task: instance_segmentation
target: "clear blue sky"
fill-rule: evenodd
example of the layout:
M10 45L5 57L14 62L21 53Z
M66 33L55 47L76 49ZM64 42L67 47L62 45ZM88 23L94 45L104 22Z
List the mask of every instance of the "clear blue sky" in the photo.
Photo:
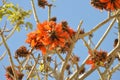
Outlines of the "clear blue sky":
M57 22L64 20L68 21L69 25L75 30L77 30L77 27L81 19L82 21L83 19L83 23L82 28L84 28L85 32L89 31L91 29L98 24L98 23L107 18L107 12L105 11L101 12L97 9L93 8L90 4L90 0L57 0L54 2L52 3L57 7L53 7L52 10L52 16L56 16L57 18ZM25 44L26 34L31 31L26 31L23 27L21 31L22 32L16 32L7 42L11 50L11 53L15 54L14 53L17 48L22 45L27 45ZM113 33L118 31L114 28L113 27L108 36L105 40L103 44L101 45L99 49L102 49L109 52L113 47L113 42L116 37L118 37ZM82 62L88 54L87 50L84 46L84 45L80 39L76 45L74 51L74 53L80 57L80 65ZM8 0L9 2L13 2L14 4L18 4L18 5L26 10L31 9L31 5L30 0ZM37 0L33 0L35 1L36 11L37 9L37 14L41 22L45 20L47 20L47 7L46 9L42 9L38 7L37 2ZM0 61L0 80L5 80L4 73L5 75L5 71L2 65L7 66L9 65L8 56L7 56L2 60L4 61ZM97 44L98 41L108 26L108 24L107 24L98 31L93 34L94 35L93 40L94 44ZM97 73L96 71L87 78L84 80L98 80L98 76L99 77L96 73ZM120 72L116 71L118 72L113 75L113 79L111 80L120 80L120 75L119 77ZM36 27L35 25L36 25L34 20L33 15L30 16L32 17L26 20L30 21L33 25L35 30ZM3 52L4 52L4 48L2 45L0 48L0 56L2 51ZM2 23L0 21L0 28ZM6 26L10 26L9 24ZM116 26L117 25L113 26L116 27ZM85 38L86 40L88 39L86 38ZM1 6L1 1L0 4ZM48 0L50 1L52 0Z

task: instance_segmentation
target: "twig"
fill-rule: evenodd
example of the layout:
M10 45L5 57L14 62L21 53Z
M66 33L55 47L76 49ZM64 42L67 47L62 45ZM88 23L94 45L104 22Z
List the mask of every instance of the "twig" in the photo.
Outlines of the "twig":
M26 59L21 64L23 64L24 63L23 70L26 66L30 58L30 55L27 56ZM29 54L32 54L32 52L34 50L34 48L32 48L29 50ZM25 62L25 63L24 63Z
M1 57L0 55L0 60L2 60L5 56L7 53L7 51L5 51L2 55Z
M51 10L52 4L48 4L48 22L50 20L51 16Z
M39 19L38 19L35 7L34 2L35 1L31 0L32 9L35 21L37 22L35 23L39 23Z
M30 58L30 56L29 54L25 60L25 64L23 66L23 71L26 66Z
M118 18L118 46L120 46L120 20Z
M80 28L82 25L83 21L80 21L79 26L78 24L77 32L75 36L76 42L78 40L81 29Z
M12 68L14 76L14 79L17 80L17 76L15 70L14 62L13 62L11 53L9 48L4 37L3 32L0 33L0 34L4 45L7 51L9 58Z
M79 80L83 80L95 70L97 69L95 68L96 69L91 69L79 77Z
M94 71L97 69L95 68L96 69L92 69L88 70L86 73L85 72L83 76L82 74L79 78L79 80L83 80Z
M110 72L111 73L113 73L117 71L117 69L118 71L120 67L120 63L114 67Z
M9 34L5 39L6 40L10 38L14 33L15 31L18 26L15 26ZM1 45L4 43L1 41L0 44Z
M116 20L115 17L113 20L103 35L100 39L95 47L95 49L97 49L105 38L108 34L110 30L113 26Z
M38 72L36 68L35 67L35 71L37 74L38 80L41 80Z
M120 14L119 14L118 13L114 15L109 18L108 18L100 23L91 30L90 31L83 34L79 35L79 39L89 35L96 31L97 30L101 27L112 19L116 17L116 16L120 15Z
M35 62L35 63L32 68L27 77L27 80L29 80L29 78L34 70L39 60L40 56L40 54L39 54L36 61Z
M36 68L35 69L35 70L37 74L38 80L41 80L39 76L39 74ZM36 60L33 54L31 54L35 62L36 62Z
M111 16L111 11L108 11L108 18L112 17Z
M99 74L100 78L100 80L104 80L104 79L100 70L98 66L97 70Z
M69 80L73 80L75 77L76 76L77 76L82 69L83 69L86 62L89 57L88 55L87 57L83 62L81 66L80 66L78 70L77 70L70 76Z
M60 71L60 75L59 79L62 80L64 80L64 72L67 64L72 53L75 43L75 41L70 47L70 51L68 52L64 62L62 64Z
M83 37L82 39L85 45L88 49L89 50L91 50L90 46L88 44Z
M22 71L20 70L24 68L23 67L21 63L17 57L16 59L19 64L19 69L18 67L19 71Z
M61 53L57 53L57 54L62 61L64 61L63 57L59 54Z

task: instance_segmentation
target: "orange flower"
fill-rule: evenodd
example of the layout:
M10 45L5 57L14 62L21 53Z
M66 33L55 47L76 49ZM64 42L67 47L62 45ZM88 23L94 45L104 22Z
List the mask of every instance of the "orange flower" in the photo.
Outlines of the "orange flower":
M106 3L101 3L100 0L91 0L91 5L96 8L102 10L106 7Z
M56 48L62 48L66 46L66 43L70 42L70 39L73 35L74 37L75 32L74 30L69 27L69 26L64 23L64 27L63 25L63 22L57 24L55 21L51 21L47 22L49 21L45 21L42 23L37 23L37 27L36 31L32 32L27 35L28 37L26 41L29 45L30 43L30 46L36 48L34 49L38 49L41 50L43 54L45 54L48 48L48 50L56 50ZM68 49L68 46L67 47Z
M87 59L86 64L91 65L92 70L93 69L98 66L104 66L107 59L107 52L100 50L101 51L94 50L90 50L92 51L89 51L90 56L88 60Z
M113 11L119 9L120 9L120 0L91 0L91 4L95 7L102 10L104 9L109 11Z

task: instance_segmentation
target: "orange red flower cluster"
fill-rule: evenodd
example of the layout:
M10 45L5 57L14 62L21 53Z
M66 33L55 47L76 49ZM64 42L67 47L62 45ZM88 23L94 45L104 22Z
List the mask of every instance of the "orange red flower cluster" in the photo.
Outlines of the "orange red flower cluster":
M91 50L90 52L89 50L90 57L89 58L86 62L86 64L91 65L92 70L93 69L98 66L105 66L105 62L107 61L107 52L101 50L99 51L95 50Z
M91 0L91 4L95 7L101 10L106 9L104 10L113 11L119 9L120 9L120 0Z
M66 21L62 21L61 23L57 23L54 21L45 21L42 23L38 23L37 25L37 29L35 31L31 32L27 35L26 43L29 43L31 47L36 48L34 49L38 49L42 51L42 54L46 54L47 50L54 50L58 49L62 51L67 51L68 48L69 50L70 44L71 44L70 39L75 33L75 31L69 27Z

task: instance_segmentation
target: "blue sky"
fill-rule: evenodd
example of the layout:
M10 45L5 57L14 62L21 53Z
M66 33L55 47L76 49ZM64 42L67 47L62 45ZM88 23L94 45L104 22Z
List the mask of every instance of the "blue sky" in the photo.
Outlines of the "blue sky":
M107 12L105 11L101 12L97 9L93 8L90 4L90 0L56 0L55 2L51 2L56 6L52 8L52 12L51 16L56 16L57 18L57 22L64 20L68 21L69 26L70 26L75 30L77 30L77 27L80 21L80 20L84 20L83 21L82 29L83 27L85 31L86 32L90 30L100 22L107 18ZM28 45L25 43L26 35L29 31L30 33L30 30L26 31L23 27L21 31L22 32L15 32L15 36L14 34L7 42L11 50L11 53L15 54L14 53L17 48L22 45ZM116 37L117 39L117 35L114 34L114 32L117 32L117 29L113 28L118 26L116 25L114 25L114 26L110 32L110 33L103 43L100 47L99 49L102 49L108 52L113 49L113 42ZM79 41L78 41L75 47L74 52L74 53L80 57L81 64L82 62L88 54L88 52L81 40ZM18 5L26 10L32 9L31 6L30 0L8 0L8 1ZM45 9L39 8L37 4L37 0L34 0L37 12L38 17L41 22L45 20L47 20L47 8ZM105 25L93 34L93 36L94 36L92 40L93 40L94 44L97 44L98 41L103 34L104 32L107 28L109 24L107 24ZM6 66L10 65L9 64L8 56L7 56L2 60L4 61L0 61L0 75L1 79L0 80L5 80L4 75L5 71L2 65ZM96 74L97 72L95 71L92 75L85 79L86 80L98 80L99 78L97 77L100 77ZM113 79L111 80L119 80L120 78L119 74L120 74L119 70L118 72L113 75ZM36 27L36 25L32 14L31 17L28 19L27 20L31 22L33 24L34 30ZM5 52L4 51L4 47L2 45L0 48L0 52ZM0 22L0 25L4 23ZM9 24L6 26L10 26ZM87 36L85 39L87 40ZM0 4L1 6L1 1ZM52 0L48 0L50 1ZM0 54L1 56L1 53Z

